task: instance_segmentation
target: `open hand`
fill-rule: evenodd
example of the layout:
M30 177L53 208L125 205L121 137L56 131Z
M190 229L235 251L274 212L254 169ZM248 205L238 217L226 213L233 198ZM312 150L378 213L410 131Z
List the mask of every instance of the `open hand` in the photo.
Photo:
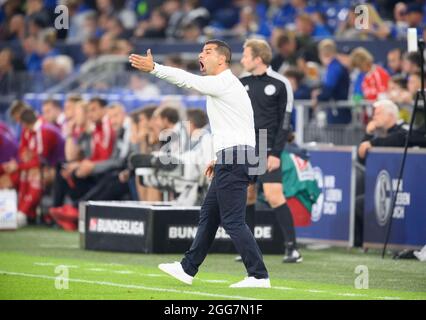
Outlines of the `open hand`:
M143 72L149 72L153 71L154 67L154 63L152 54L151 53L151 49L148 49L146 55L147 56L143 56L135 54L131 54L129 57L129 61L131 64L131 66Z

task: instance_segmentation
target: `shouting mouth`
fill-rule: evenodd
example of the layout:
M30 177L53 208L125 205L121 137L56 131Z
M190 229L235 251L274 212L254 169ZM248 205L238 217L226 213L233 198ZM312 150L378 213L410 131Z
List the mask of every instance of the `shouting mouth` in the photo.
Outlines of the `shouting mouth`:
M201 61L199 61L200 66L200 70L201 72L205 72L205 66L203 62Z

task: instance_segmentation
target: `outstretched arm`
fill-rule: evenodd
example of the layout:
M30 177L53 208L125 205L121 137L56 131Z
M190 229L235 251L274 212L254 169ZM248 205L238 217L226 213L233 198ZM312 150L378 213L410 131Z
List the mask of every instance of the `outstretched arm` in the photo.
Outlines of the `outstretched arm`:
M183 87L189 89L193 89L203 94L214 96L222 93L225 86L216 76L198 76L180 69L161 65L154 62L150 49L148 49L146 56L131 54L129 57L129 61L133 67L143 72L150 73L161 79L163 79L179 87Z

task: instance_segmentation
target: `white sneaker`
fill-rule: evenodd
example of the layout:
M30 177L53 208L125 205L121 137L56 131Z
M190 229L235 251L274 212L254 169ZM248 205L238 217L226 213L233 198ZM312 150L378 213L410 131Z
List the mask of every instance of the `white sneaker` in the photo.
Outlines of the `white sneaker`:
M230 288L271 288L270 282L269 278L259 279L254 278L256 277L246 277L245 279L239 282L230 285Z
M172 263L169 263L159 264L159 269L171 276L184 283L190 285L192 285L193 277L189 275L184 271L180 262L176 262Z
M419 251L414 251L413 253L416 257L419 260L423 262L426 262L426 246L425 246Z

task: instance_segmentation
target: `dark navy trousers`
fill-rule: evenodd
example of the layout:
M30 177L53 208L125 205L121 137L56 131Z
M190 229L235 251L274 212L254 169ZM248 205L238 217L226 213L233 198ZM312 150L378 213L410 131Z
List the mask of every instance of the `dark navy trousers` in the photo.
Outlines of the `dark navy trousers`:
M259 279L264 278L268 278L268 273L262 258L262 254L256 241L245 221L245 216L248 184L253 179L249 174L250 165L246 159L241 161L241 153L254 153L254 149L246 146L240 146L231 148L217 152L218 160L214 168L214 176L205 199L201 207L200 216L197 232L194 240L190 248L185 254L181 262L183 268L186 273L193 276L198 272L198 269L204 260L214 240L219 225L222 225L225 230L231 238L235 247L241 256L244 264L247 270L248 276L253 276Z

